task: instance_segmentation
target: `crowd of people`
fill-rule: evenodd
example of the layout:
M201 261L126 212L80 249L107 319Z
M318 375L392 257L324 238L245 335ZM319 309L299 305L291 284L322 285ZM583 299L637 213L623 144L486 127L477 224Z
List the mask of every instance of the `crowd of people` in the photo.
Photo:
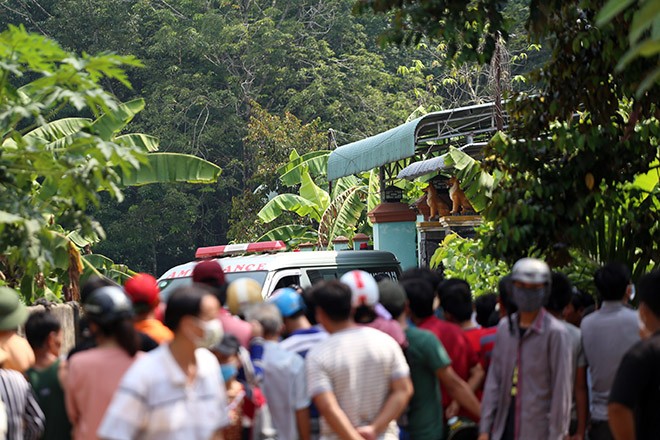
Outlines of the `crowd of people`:
M212 260L199 262L192 273L194 284L175 289L162 305L156 280L148 274L137 274L121 286L103 278L90 279L81 290L82 315L77 346L62 354L62 325L47 308L30 314L12 289L0 286L0 439L185 439L270 440L352 439L415 440L469 439L488 440L623 440L660 439L660 271L651 272L633 283L627 266L615 262L604 265L593 275L597 298L576 290L566 275L553 271L541 260L526 258L519 260L493 293L474 298L467 281L445 278L429 269L410 269L394 280L355 270L305 289L295 286L279 289L263 300L259 283L245 278L227 284L221 265ZM637 295L638 311L629 305ZM16 333L22 325L26 340Z

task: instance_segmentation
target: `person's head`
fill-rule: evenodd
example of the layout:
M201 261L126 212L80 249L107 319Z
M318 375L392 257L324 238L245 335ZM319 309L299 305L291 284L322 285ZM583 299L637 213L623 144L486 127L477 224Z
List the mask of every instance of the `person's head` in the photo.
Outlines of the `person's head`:
M513 313L517 312L517 308L516 304L512 301L510 292L512 285L511 275L510 274L501 278L498 284L498 296L499 312L500 318Z
M637 292L639 296L639 314L641 322L649 332L654 333L660 330L660 270L655 270L640 278L637 284Z
M131 300L135 314L139 316L147 314L153 311L160 304L160 291L157 284L157 280L151 275L144 273L138 273L126 281L124 285L124 289Z
M119 346L131 356L134 356L138 349L138 335L134 328L132 319L133 315L132 303L125 293L123 289L117 286L105 286L92 291L87 297L83 305L83 310L89 322L89 327L97 343L102 339L114 339Z
M479 325L483 327L491 327L491 316L496 312L497 300L497 296L492 293L484 294L479 296L475 299L474 304L476 316L476 320Z
M473 309L472 296L469 284L465 280L459 279L447 279L440 284L438 290L438 294L442 299L441 304L445 313L445 318L449 321L456 323L462 323L471 320Z
M227 307L232 314L237 316L244 317L250 307L263 302L262 287L257 281L247 277L242 277L233 281L227 286L226 293L226 303Z
M175 339L188 341L194 347L211 347L221 341L223 334L222 325L218 319L220 304L216 296L208 290L198 286L194 285L180 287L173 291L168 299L164 322L167 327L175 333Z
M217 358L221 368L221 373L226 384L236 377L241 366L239 356L240 343L236 336L230 333L225 333L220 343L212 346L211 351Z
M405 310L406 300L406 292L400 284L387 278L378 282L380 304L391 314L394 319L397 319Z
M570 302L573 294L573 288L572 284L566 275L560 272L552 272L551 292L546 305L547 310L563 320L563 311Z
M410 280L414 280L421 279L427 281L432 287L434 294L443 280L443 277L441 273L437 271L434 271L428 268L411 268L404 271L399 279L400 282Z
M590 294L581 291L575 287L573 287L571 299L564 311L564 317L566 321L578 327L580 326L583 318L595 310L595 302L593 298Z
M321 282L313 286L310 292L316 305L316 316L318 322L328 329L325 321L335 324L343 324L350 320L352 309L352 297L350 288L337 280L333 280L325 282Z
M303 300L305 305L305 315L311 325L317 325L316 316L316 304L313 293L311 288L305 288L301 294Z
M61 325L58 319L50 311L37 311L30 314L25 324L25 332L26 338L35 353L49 353L55 356L59 356L63 338L62 333Z
M20 300L16 291L15 290L5 286L0 286L0 332L14 332L24 323L28 316L28 312L27 308Z
M379 289L376 280L367 272L359 270L354 270L344 274L340 279L341 282L349 287L352 295L352 305L354 309L354 318L357 323L368 323L373 321L376 317L376 313L374 309L375 305L379 302Z
M80 299L81 303L85 303L88 297L93 291L102 287L114 286L118 286L118 284L111 280L107 278L93 275L88 278L84 283L81 288L80 293Z
M547 264L542 260L531 258L524 258L517 261L512 268L511 277L512 286L511 290L512 300L517 306L520 312L534 312L540 310L544 305L549 295L551 286L551 273Z
M192 274L193 282L207 286L220 302L222 306L226 304L226 293L227 285L224 272L220 264L215 260L205 260L198 263L194 268Z
M629 292L631 281L631 273L627 266L618 262L610 262L597 270L594 276L594 283L603 301L622 301Z
M258 321L263 329L264 339L276 339L281 334L283 327L283 321L282 316L278 308L275 304L267 303L258 303L249 308L246 317L249 321Z
M279 310L285 322L288 320L294 320L299 318L305 316L305 303L300 293L292 288L286 287L287 288L276 289L268 299L267 302L274 304Z
M410 312L413 318L421 319L429 317L433 314L433 306L435 295L432 285L424 279L418 278L411 279L407 279L401 282L401 285L405 290L408 301Z

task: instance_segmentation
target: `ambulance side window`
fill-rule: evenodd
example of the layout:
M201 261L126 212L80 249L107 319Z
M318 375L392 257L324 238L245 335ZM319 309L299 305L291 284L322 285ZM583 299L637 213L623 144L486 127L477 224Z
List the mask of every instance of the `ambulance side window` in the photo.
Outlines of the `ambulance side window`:
M276 273L273 280L275 284L269 294L276 290L280 288L288 287L292 285L300 285L300 270L284 270Z
M300 283L300 277L296 275L292 276L290 276L284 277L278 281L275 287L275 290L293 285L299 285Z
M306 272L310 281L312 285L322 281L327 281L334 280L338 278L337 269L307 269Z

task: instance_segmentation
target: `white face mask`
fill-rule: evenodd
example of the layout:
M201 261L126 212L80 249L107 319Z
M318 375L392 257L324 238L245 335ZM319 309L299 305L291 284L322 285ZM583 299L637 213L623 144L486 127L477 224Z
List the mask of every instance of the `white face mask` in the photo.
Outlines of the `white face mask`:
M197 323L203 331L203 336L194 338L194 341L197 347L204 348L210 348L216 345L221 341L224 334L222 323L218 319L214 319L207 321L199 320L198 318Z
M645 329L645 325L641 316L641 312L640 314L638 309L637 313L638 321L638 326L640 331Z

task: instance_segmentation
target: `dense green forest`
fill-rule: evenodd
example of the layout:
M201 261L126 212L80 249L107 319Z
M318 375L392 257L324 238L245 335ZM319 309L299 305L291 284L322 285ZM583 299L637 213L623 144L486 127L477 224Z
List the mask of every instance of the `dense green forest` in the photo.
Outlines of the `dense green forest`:
M426 111L488 99L490 94L482 65L453 69L446 67L444 47L427 44L413 46L379 45L379 36L387 26L388 16L352 13L354 0L218 1L192 0L147 1L99 0L43 0L31 2L8 0L0 2L0 28L14 23L57 40L66 49L80 53L111 52L138 57L145 66L128 70L132 89L118 88L110 81L103 85L124 102L140 96L147 106L131 124L131 131L148 133L160 138L160 150L193 154L218 164L224 172L216 185L154 185L127 189L121 204L109 198L92 214L103 226L108 237L93 249L133 268L158 274L179 263L190 260L197 246L256 239L268 228L258 223L256 214L272 191L280 191L276 171L294 147L299 153L341 145L382 131L402 123L414 112ZM509 14L513 25L514 70L525 69L525 59L514 57L527 45L519 18L524 16L524 1L511 2Z

